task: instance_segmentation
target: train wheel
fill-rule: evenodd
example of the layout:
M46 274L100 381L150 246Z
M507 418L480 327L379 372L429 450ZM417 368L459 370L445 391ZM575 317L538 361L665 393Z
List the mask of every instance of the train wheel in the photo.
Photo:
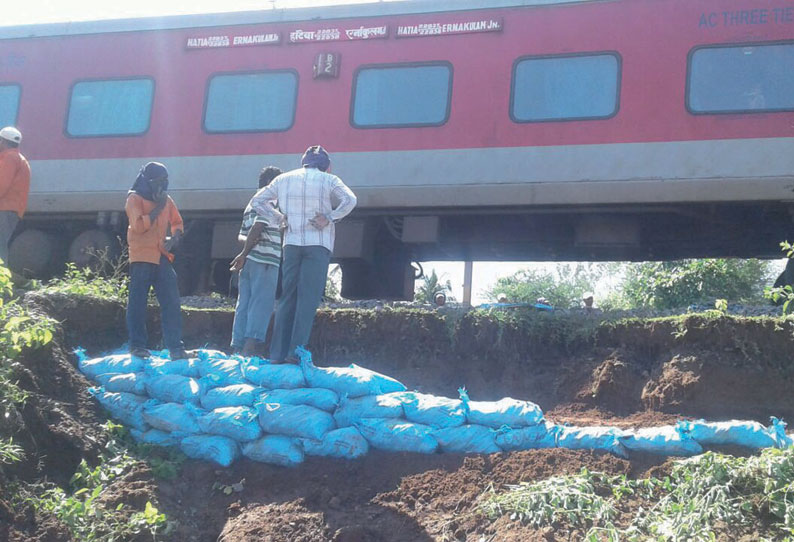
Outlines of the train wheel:
M117 240L111 233L96 229L90 229L83 232L76 236L69 247L68 254L68 261L74 263L79 267L86 267L90 265L94 265L98 263L98 256L104 254L107 259L111 261L118 257L120 248Z
M25 276L40 279L47 279L53 276L57 271L62 262L63 256L62 244L56 235L37 229L26 229L19 233L11 242L9 248L9 267L15 272Z

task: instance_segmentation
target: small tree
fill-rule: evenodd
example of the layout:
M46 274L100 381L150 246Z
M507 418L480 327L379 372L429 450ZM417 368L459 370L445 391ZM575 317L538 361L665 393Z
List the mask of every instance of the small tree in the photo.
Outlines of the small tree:
M725 299L736 302L753 302L761 300L765 281L769 278L769 262L753 259L693 259L687 260L660 262L646 262L628 265L625 271L625 277L620 287L620 293L628 302L630 307L647 307L657 309L664 309L684 307L694 303L714 303L714 299Z
M434 268L429 275L423 275L422 282L417 285L414 298L416 302L425 303L432 303L437 293L444 293L448 299L452 299L450 293L452 289L451 281L448 278L445 283L436 273Z
M496 301L499 294L504 293L510 302L520 302L535 303L538 298L545 297L554 307L567 308L579 306L583 293L594 290L594 285L604 272L606 267L581 264L572 265L566 264L559 264L554 272L541 272L530 270L520 270L511 276L499 278L494 286L485 292L486 296L489 300Z
M794 290L791 285L794 284L794 245L785 241L780 243L781 248L789 260L784 271L780 275L773 286L765 289L764 296L776 304L782 304L782 311L784 315L789 313L794 307L792 303L794 300Z

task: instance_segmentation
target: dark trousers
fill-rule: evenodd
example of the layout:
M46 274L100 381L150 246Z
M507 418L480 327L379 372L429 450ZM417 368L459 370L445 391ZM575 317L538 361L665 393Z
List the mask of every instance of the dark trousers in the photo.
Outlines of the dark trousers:
M309 339L316 311L321 301L325 288L331 252L323 246L304 246L286 245L283 250L282 277L282 293L277 305L270 354L271 359L281 361L294 354L296 347L306 345Z
M126 318L131 349L147 347L148 337L146 326L147 310L147 301L150 288L154 287L156 296L161 308L161 316L164 344L171 351L183 349L181 308L176 274L169 260L162 255L159 265L146 262L130 262L130 273L129 294Z

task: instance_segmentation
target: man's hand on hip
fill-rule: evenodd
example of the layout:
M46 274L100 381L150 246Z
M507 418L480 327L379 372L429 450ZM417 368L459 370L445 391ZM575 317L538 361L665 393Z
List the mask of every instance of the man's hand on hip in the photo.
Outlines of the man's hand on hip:
M319 230L322 230L330 224L330 220L324 215L320 213L317 213L314 218L310 219L309 222L312 226Z

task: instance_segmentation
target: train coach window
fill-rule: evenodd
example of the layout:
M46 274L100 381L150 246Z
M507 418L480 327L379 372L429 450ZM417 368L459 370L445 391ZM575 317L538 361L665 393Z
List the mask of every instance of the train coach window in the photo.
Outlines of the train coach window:
M413 126L436 126L444 124L449 117L452 82L452 67L450 63L434 63L367 66L358 69L354 77L354 87L351 110L351 124L358 128L404 127Z
M735 46L711 46L695 49L689 55L686 103L688 110L695 114L740 113L794 111L794 43L758 44Z
M519 58L514 64L511 94L511 119L516 122L534 122L600 119L608 118L618 113L621 67L620 57L615 53L569 55Z
M215 133L283 131L289 129L293 124L296 106L298 79L297 73L293 71L270 71L263 72L219 74L212 77L208 85L205 106L204 127L207 132Z
M20 85L9 84L4 85L0 85L0 126L4 126L15 125L17 120L21 90Z
M149 129L154 92L154 81L149 78L135 78L130 79L95 80L79 81L72 86L66 129L67 134L72 137L92 137L141 135Z

